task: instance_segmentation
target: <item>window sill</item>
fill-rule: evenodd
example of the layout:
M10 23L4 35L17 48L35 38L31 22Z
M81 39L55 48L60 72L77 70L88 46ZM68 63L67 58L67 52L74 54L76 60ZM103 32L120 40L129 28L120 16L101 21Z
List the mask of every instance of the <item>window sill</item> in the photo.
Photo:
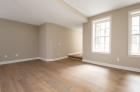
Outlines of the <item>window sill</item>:
M132 57L140 57L140 55L134 55L130 54L127 56Z
M100 54L111 55L111 53L109 52L98 52L92 51L92 53L96 54Z

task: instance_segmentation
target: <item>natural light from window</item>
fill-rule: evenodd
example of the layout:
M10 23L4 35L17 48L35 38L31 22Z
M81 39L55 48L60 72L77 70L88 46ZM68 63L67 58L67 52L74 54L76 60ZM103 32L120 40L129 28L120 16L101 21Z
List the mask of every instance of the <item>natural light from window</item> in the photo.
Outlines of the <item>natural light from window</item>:
M129 21L130 19L130 34L129 32L130 36L129 34L130 39L129 37L130 41L129 43L131 44L129 44L130 46L129 50L130 48L130 55L140 55L140 11L134 11L136 12L131 12L129 16L130 16L129 19L130 17Z
M94 21L93 19L92 26L93 26L92 33L92 52L106 53L110 53L110 37L111 23L111 17L108 17L100 19Z

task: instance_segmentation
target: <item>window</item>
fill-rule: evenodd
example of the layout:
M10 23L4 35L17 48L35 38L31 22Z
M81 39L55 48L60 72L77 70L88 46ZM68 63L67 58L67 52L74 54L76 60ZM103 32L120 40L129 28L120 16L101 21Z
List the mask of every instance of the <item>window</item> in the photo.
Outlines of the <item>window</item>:
M129 13L129 28L130 26L129 31L130 29L129 34L129 42L130 40L129 45L129 54L132 55L140 55L140 10L138 11L134 11Z
M111 17L107 17L105 18L93 21L92 22L93 29L92 30L92 52L97 52L106 53L110 53L110 37L111 23Z

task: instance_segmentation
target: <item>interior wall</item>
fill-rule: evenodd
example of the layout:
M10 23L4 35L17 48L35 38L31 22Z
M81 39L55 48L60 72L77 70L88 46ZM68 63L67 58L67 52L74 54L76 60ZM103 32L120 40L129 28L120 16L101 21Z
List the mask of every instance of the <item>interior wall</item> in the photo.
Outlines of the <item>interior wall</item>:
M44 25L39 26L39 57L43 58L47 58L47 47L46 49L47 45L47 24L42 24Z
M24 59L38 57L39 55L38 56L39 50L39 39L38 41L39 35L38 36L39 31L38 26L30 25L31 24L26 24L22 23L9 20L3 19L0 18L0 62L3 61L15 60L20 59ZM18 57L16 57L16 54L18 54ZM5 55L7 55L7 58L5 58Z
M52 24L53 34L53 58L57 58L66 56L71 53L82 52L82 32L78 31L68 28L58 25L54 24Z
M81 32L68 28L58 25L51 23L46 23L42 25L41 25L39 30L40 46L39 45L40 49L40 57L44 58L45 59L53 59L62 57L66 56L70 53L82 52L82 32Z
M124 66L138 68L140 68L140 57L134 57L128 56L128 12L136 9L140 9L140 4L135 4L137 5L134 5L120 9L112 11L98 15L91 17L90 17L88 22L84 24L83 25L83 58L87 60L97 61L100 62L112 64ZM92 53L91 50L91 32L92 32L91 28L92 24L91 26L92 19L93 20L105 17L111 15L112 17L112 22L111 39L111 55L103 54ZM120 60L118 63L117 58L120 58Z
M39 55L41 58L46 59L53 59L53 36L52 32L53 34L52 25L51 23L46 23L42 25L39 27L39 43L40 41L39 46L39 53L40 51Z

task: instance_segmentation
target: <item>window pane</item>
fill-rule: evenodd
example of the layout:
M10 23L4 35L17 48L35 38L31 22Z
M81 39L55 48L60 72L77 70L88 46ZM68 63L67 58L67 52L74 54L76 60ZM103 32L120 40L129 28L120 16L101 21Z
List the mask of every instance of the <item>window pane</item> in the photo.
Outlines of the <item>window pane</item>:
M96 44L96 51L99 51L100 49L100 44Z
M101 37L100 43L102 43L103 45L104 41L104 37Z
M110 29L106 29L106 36L109 36L110 34Z
M139 30L140 32L139 27L140 26L133 26L132 29L132 34L139 34Z
M139 16L135 17L132 17L132 25L139 25Z
M101 29L105 29L105 22L104 22L102 23L101 24Z
M100 27L100 23L97 23L97 27Z
M95 44L100 44L100 37L96 37L95 42L97 43Z
M101 30L101 36L105 36L105 30Z
M96 49L100 49L100 44L96 44Z
M96 32L96 36L100 36L100 30L99 30L97 31Z
M109 37L105 37L105 44L109 44Z
M138 44L139 42L139 35L134 35L136 36L132 36L132 44Z
M105 44L105 51L108 52L109 50L109 44Z
M98 21L93 21L95 28L92 30L94 30L93 34L94 32L94 36L93 40L94 38L94 44L93 42L94 49L92 49L96 52L109 52L109 47L110 41L109 43L110 39L110 35L109 37L110 33L110 22L109 18L104 18L106 19L96 20Z
M96 48L95 50L96 52L100 52L100 48Z
M110 22L106 22L106 28L110 28Z
M100 47L101 51L104 51L104 47L105 49L104 44L102 44L100 45L101 49Z
M95 50L98 51L100 50L100 37L96 37L95 40Z
M139 52L139 44L132 44L132 52L131 50L132 54L138 54Z
M96 25L96 30L100 30L100 23L99 23L97 24Z

